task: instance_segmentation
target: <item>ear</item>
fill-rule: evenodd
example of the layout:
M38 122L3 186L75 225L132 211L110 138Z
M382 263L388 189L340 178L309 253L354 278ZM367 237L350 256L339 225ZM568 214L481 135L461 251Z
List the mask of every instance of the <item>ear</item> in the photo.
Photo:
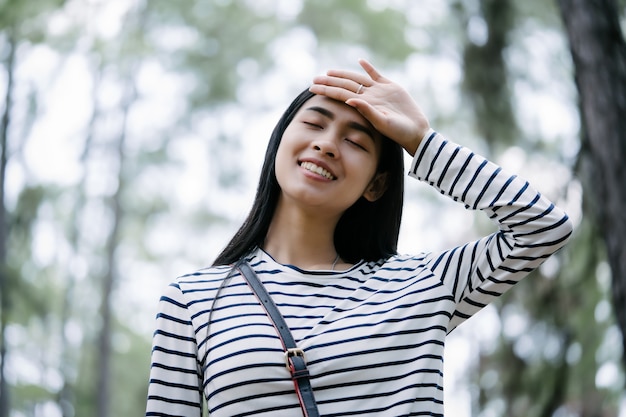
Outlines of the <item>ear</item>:
M373 202L377 200L383 195L387 188L387 181L388 175L385 171L385 173L377 173L371 181L364 192L363 197L370 202Z

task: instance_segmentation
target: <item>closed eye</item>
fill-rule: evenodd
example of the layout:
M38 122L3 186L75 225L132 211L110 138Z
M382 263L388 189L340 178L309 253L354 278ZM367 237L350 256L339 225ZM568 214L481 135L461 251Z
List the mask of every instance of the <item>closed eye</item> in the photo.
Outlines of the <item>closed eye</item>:
M348 138L345 139L345 140L352 145L353 145L365 151L368 151L367 148L366 148L360 144Z
M324 128L320 125L315 123L304 121L303 123L306 125L319 129L323 129Z

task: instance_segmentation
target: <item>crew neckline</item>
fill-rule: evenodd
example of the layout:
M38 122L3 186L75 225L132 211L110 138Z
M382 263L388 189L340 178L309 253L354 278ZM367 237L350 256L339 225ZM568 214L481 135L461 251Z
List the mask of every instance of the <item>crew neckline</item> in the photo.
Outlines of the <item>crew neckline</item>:
M283 264L274 259L271 255L262 248L258 246L255 256L261 261L271 262L284 268L287 268L301 274L307 275L326 276L337 276L345 274L350 272L356 269L361 266L365 262L361 260L350 267L346 269L334 269L336 270L326 269L312 270L301 268L295 265L291 264Z

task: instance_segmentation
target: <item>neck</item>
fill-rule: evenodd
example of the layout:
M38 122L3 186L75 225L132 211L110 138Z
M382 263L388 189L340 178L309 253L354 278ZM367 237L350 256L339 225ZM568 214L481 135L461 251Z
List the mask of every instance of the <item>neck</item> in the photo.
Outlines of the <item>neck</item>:
M278 263L295 265L303 269L313 270L318 269L331 269L342 263L334 247L334 230L340 216L325 216L318 213L306 212L292 206L288 209L279 202L264 243L264 250L270 254Z

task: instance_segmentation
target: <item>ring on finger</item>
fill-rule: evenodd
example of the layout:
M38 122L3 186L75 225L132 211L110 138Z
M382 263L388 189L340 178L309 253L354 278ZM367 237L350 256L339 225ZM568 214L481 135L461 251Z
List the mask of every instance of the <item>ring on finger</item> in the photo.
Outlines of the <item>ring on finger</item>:
M362 91L364 87L364 85L363 84L359 84L359 86L357 90L356 89L356 94L360 94Z

